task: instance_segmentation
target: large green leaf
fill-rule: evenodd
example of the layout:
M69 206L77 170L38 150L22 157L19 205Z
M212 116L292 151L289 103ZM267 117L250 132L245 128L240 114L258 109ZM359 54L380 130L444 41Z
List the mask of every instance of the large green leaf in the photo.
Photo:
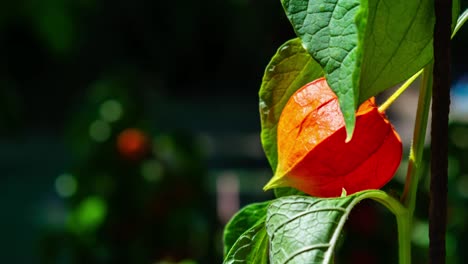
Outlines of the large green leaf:
M268 264L268 241L268 237L266 232L265 225L264 221L261 221L241 235L235 243L227 255L224 261L225 264L242 263L248 264L252 263L259 264Z
M263 148L273 170L276 171L277 161L277 124L282 111L290 96L305 84L323 76L323 72L321 68L312 58L303 47L300 39L294 39L287 42L280 47L266 68L259 94L259 104L262 130L261 135Z
M288 196L279 198L273 201L269 207L266 220L266 227L270 242L270 260L272 264L279 263L314 263L327 264L331 263L332 257L341 232L344 225L352 208L360 201L367 198L373 199L381 203L391 210L397 217L404 218L407 211L399 202L382 191L374 190L367 190L350 196L338 198L319 198L304 196Z
M282 0L286 13L299 37L310 54L318 61L325 71L328 83L338 97L345 120L348 137L352 134L355 122L355 111L359 103L378 93L383 91L404 80L426 65L432 59L432 39L434 18L432 5L434 0L326 0Z
M368 3L369 14L368 19L361 70L360 90L359 101L361 102L408 78L423 67L432 60L433 53L432 42L434 20L433 9L433 0L373 0Z
M226 226L224 230L223 240L224 244L224 253L225 255L230 251L232 247L242 234L251 228L255 225L260 222L264 222L266 215L267 208L270 202L270 201L265 202L250 204L243 208L233 216Z

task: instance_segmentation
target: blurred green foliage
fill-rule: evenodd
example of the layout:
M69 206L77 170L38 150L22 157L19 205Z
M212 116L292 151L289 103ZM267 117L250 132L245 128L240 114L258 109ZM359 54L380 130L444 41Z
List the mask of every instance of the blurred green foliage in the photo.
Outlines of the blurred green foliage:
M0 244L2 261L17 263L121 263L181 262L218 263L221 257L221 245L216 243L222 226L217 217L211 177L206 172L208 146L201 146L197 132L219 133L224 131L253 132L258 129L257 100L258 81L271 53L292 34L279 4L268 1L223 1L183 2L84 0L73 1L53 0L27 0L23 1L0 1L0 122L2 168L1 191L5 207L12 216L1 219L0 225L6 227L5 237ZM118 137L126 129L137 129L147 138L143 156L130 160L119 152ZM221 169L230 165L215 159L212 163ZM129 150L135 142L126 142ZM263 164L264 159L253 163Z

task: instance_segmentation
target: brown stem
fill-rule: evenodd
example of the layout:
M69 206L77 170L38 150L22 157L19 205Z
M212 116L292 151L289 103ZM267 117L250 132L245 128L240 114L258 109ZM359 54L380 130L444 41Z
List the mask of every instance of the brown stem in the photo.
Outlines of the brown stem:
M429 257L431 264L444 264L446 255L445 248L445 240L447 212L447 181L448 159L448 119L450 100L450 47L452 0L435 0L435 14L436 20L434 30L434 57L432 106L431 145L431 175L430 194L429 217L429 236L430 240Z

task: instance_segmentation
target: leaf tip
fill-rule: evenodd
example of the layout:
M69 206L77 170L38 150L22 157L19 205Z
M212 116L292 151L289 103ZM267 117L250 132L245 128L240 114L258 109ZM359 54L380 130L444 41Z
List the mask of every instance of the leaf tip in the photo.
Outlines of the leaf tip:
M349 143L352 139L354 130L354 122L351 124L350 125L347 121L346 126L346 136L345 143Z
M346 136L345 143L349 143L352 139L354 130L355 129L356 119L355 107L353 106L350 107L348 106L343 107L342 103L340 102L344 120L345 124Z

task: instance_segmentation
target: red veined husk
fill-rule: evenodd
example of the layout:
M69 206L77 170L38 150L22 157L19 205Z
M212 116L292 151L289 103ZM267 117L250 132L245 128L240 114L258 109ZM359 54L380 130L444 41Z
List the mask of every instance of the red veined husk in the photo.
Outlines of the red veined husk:
M356 114L356 124L352 139L346 143L346 133L344 120L337 97L330 88L324 78L320 78L306 85L293 94L285 106L279 119L277 131L278 163L275 175L264 188L293 187L310 195L318 197L337 197L341 195L344 189L347 194L369 189L379 189L391 180L401 161L402 153L402 144L399 136L384 114L378 111L374 98L365 101L359 108Z

